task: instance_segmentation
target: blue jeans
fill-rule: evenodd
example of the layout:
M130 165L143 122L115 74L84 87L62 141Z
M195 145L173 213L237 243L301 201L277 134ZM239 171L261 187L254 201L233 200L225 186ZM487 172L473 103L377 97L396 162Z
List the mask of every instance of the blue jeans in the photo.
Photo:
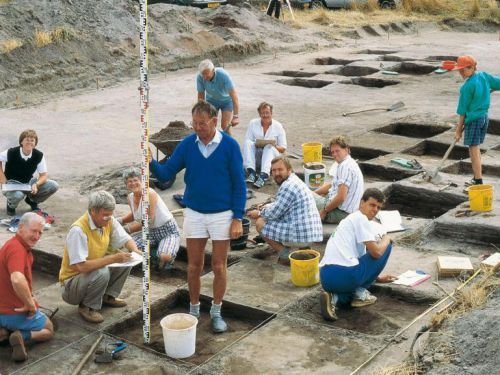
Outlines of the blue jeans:
M23 337L24 341L28 341L31 337L31 331L39 331L44 328L48 318L44 313L39 310L38 309L33 318L28 318L26 314L0 314L0 326L10 331L14 331L19 330Z
M326 265L320 268L320 278L323 289L331 293L335 293L338 297L338 304L349 304L352 300L356 289L361 288L368 289L374 282L385 266L392 250L392 245L389 244L384 253L380 258L376 259L367 253L359 258L359 265L349 267L336 265Z
M58 185L55 181L48 179L44 184L40 186L36 195L31 194L30 192L20 191L14 191L2 192L7 199L7 204L10 208L15 209L22 200L23 200L27 195L32 202L40 203L46 200L58 190ZM7 183L12 184L19 184L19 182L14 180L8 180ZM29 185L33 185L37 180L36 178L32 178L29 183Z

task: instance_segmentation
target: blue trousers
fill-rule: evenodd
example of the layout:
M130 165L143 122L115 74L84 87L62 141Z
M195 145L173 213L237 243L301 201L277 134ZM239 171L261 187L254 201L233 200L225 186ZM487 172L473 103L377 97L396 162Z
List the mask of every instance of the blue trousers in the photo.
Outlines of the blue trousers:
M385 266L392 250L392 244L389 244L384 253L380 258L376 259L367 253L360 258L358 265L349 267L336 265L326 265L320 268L320 278L323 289L331 293L335 293L338 297L338 304L348 304L353 300L354 291L358 288L368 289L374 282Z

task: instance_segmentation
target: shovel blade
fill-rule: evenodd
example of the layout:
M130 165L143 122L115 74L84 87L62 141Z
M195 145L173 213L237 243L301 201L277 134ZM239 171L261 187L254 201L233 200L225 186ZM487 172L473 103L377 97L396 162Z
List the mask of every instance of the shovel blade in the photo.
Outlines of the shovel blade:
M388 107L387 111L394 111L402 108L405 107L405 103L401 101L399 101Z

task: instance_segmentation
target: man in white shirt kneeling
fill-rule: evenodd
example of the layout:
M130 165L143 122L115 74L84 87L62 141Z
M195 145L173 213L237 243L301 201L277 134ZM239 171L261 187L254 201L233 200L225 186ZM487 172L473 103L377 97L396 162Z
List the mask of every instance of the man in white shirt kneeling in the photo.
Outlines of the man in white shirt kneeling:
M325 320L336 320L335 305L345 305L349 304L353 307L361 307L375 303L377 298L367 290L375 281L382 282L392 282L396 277L389 275L379 276L387 262L392 250L392 240L388 235L378 236L370 222L382 207L385 199L384 195L379 189L371 188L365 191L361 199L359 209L342 220L328 241L323 258L320 263L320 278L322 286L325 291L321 293L320 298L321 313Z

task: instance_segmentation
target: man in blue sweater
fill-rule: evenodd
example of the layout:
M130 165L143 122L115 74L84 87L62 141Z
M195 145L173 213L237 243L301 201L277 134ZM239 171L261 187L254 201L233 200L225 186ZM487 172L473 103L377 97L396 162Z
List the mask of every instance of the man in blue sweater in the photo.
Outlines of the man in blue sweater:
M200 304L199 299L201 283L200 279L204 265L204 251L208 238L212 238L212 269L214 273L212 306L210 312L213 332L218 333L227 331L227 326L221 316L221 306L227 283L227 256L230 239L236 239L242 235L242 219L244 214L246 199L246 189L242 156L238 143L228 135L217 130L217 111L212 105L204 101L199 101L192 109L192 125L195 133L185 138L177 147L166 163L162 164L153 159L150 164L151 170L160 181L170 180L182 169L186 169L184 179L185 185L184 202L187 207L184 212L184 223L183 228L187 241L188 263L188 283L190 295L190 314L200 318Z

